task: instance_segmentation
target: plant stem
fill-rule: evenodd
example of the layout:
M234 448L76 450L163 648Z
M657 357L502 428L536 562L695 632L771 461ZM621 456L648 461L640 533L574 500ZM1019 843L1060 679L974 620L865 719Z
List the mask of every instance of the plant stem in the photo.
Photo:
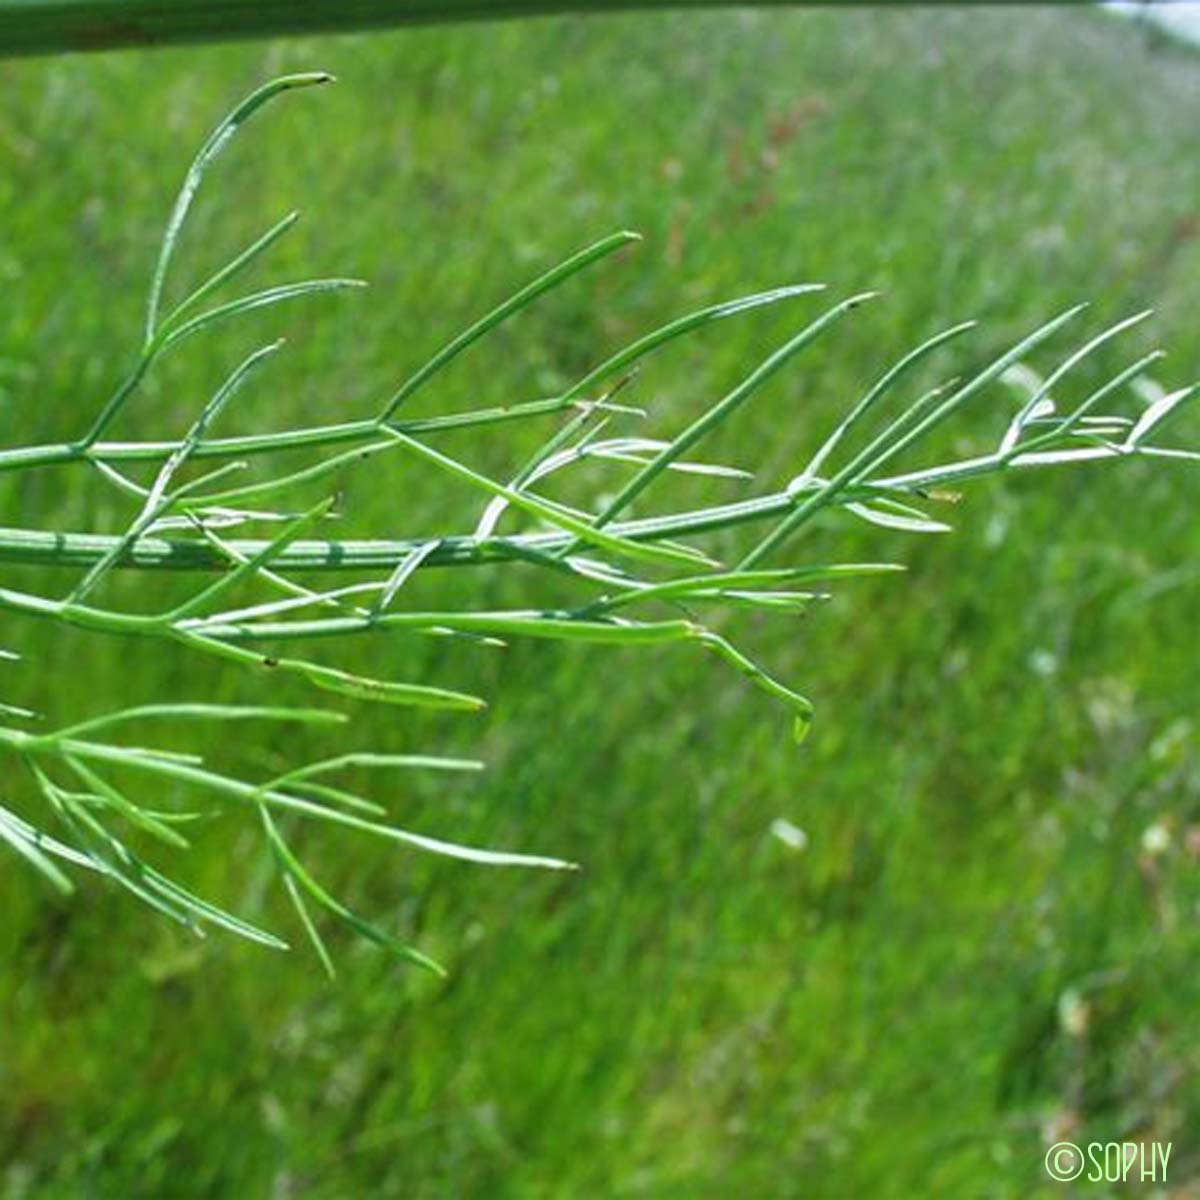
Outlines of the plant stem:
M610 533L635 541L654 541L710 532L780 516L800 507L804 495L781 491L747 500L660 516L612 523ZM295 541L272 558L272 569L282 572L337 571L367 571L395 567L432 539L420 538L391 540L321 539ZM115 536L0 527L0 562L79 568L89 567L111 552L120 539ZM573 538L561 530L483 539L466 536L446 536L423 558L422 566L473 566L527 559L531 553L552 554L570 544ZM1042 465L1037 453L1008 458L995 452L930 469L908 472L844 490L840 497L847 502L895 492L916 493L966 481L974 477ZM128 570L213 571L229 569L229 559L216 547L201 540L145 537L133 543L117 565ZM262 539L228 540L228 549L248 559L260 553L270 544ZM1118 450L1103 444L1079 449L1078 461L1120 458Z
M289 33L310 33L529 16L578 11L592 13L655 9L702 10L729 6L728 0L304 0L225 0L217 5L210 0L0 0L0 55L48 53L272 36ZM815 7L815 0L754 0L759 7ZM850 7L866 0L832 0L833 4ZM1051 0L1060 4L1082 4L1088 0Z
M570 407L572 402L554 396L545 399L400 422L386 422L370 419L275 433L199 441L190 456L195 459L248 457L272 452L328 446L369 440L385 429L416 435L478 428L541 415L552 415ZM153 441L149 442L98 442L90 446L83 442L64 442L0 450L0 472L12 471L92 461L113 462L159 461L179 449L179 441Z

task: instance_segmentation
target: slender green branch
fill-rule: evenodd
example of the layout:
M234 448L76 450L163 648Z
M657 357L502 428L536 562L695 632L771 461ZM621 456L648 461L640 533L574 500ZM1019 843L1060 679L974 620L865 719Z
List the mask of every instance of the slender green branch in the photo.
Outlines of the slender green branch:
M0 585L0 611L108 636L150 640L168 651L213 656L266 682L283 674L344 699L462 713L481 712L485 698L423 682L366 676L325 660L350 638L455 638L471 646L501 647L513 639L707 650L790 713L798 739L810 728L812 704L696 614L750 609L793 620L857 577L898 569L894 563L758 564L817 519L862 521L914 535L949 529L926 510L950 487L982 476L1142 456L1164 463L1200 461L1193 450L1156 444L1163 426L1197 390L1179 388L1132 415L1099 409L1124 397L1157 357L1143 356L1058 411L1082 365L1146 315L1119 322L1070 351L1043 381L1029 364L1081 314L1077 307L1048 322L981 367L949 382L914 386L918 369L930 371L971 324L931 336L886 370L824 437L788 487L760 491L751 471L691 458L697 443L735 420L762 386L783 374L818 337L834 338L841 319L868 296L854 296L803 320L779 348L721 397L684 416L681 430L652 437L623 427L647 415L613 400L646 356L726 319L821 291L819 284L792 284L702 308L661 324L612 352L555 396L408 420L398 416L403 404L500 325L635 239L623 231L586 246L517 289L416 369L367 420L225 437L218 426L239 388L278 345L246 358L176 437L119 443L108 433L162 353L257 308L353 285L349 280L305 280L222 300L219 295L293 226L287 216L199 283L170 312L163 306L169 267L206 167L245 121L275 96L328 78L320 74L285 78L256 91L220 123L189 168L162 238L135 364L76 441L0 450L0 472L95 469L117 493L121 521L105 532L0 528L0 562L58 568L72 574L65 593L45 594L41 582ZM186 825L204 812L172 807L177 790L250 812L296 917L327 970L333 964L317 918L334 919L411 962L433 965L418 950L359 918L325 890L304 866L276 817L310 820L478 864L565 868L566 860L465 847L390 825L379 803L344 786L340 772L387 768L464 770L463 761L345 749L256 783L211 767L190 753L117 744L108 735L145 721L289 720L329 724L322 710L145 703L46 734L19 704L0 703L0 756L23 765L45 820L29 820L0 801L0 839L59 892L71 886L70 869L84 869L198 933L209 924L276 948L284 941L181 887L130 846L130 831L176 853L186 848ZM441 474L446 485L437 527L419 537L336 538L334 497L313 500L312 488L354 470L379 478L409 458ZM501 568L531 565L520 606L453 609L406 602L420 572L442 567ZM1014 382L1014 371L1029 384L991 449L960 459L905 465L935 444L932 436L994 384ZM448 450L430 443L449 433L491 433L508 423L549 420L542 443L495 477L478 468L470 437ZM116 572L176 572L184 594L151 612L155 589L112 587ZM679 508L660 496L681 471L720 491L695 507ZM554 492L585 463L604 474L560 498ZM169 782L170 803L142 804L136 780L156 794ZM756 544L738 546L742 528L767 524ZM249 483L230 480L252 458L259 469ZM124 470L139 463L151 468L145 483Z
M647 541L703 534L765 521L796 510L803 495L786 489L745 500L671 514L613 523L609 531L629 541ZM395 569L430 539L334 539L298 541L283 549L274 564L284 572L356 572ZM841 494L848 500L866 500L883 493L900 492L914 495L1009 470L1021 471L1048 465L1038 454L1023 452L1010 457L998 452L876 479L868 486L848 487ZM121 539L109 535L0 528L0 562L87 569L111 552ZM477 539L466 535L442 536L423 560L422 567L482 566L524 560L529 550L555 555L572 540L564 533L548 532ZM225 569L228 560L210 544L196 539L144 537L130 545L116 566L151 571L211 571ZM1130 453L1122 446L1111 444L1078 447L1076 462L1116 460ZM1200 452L1142 445L1136 451L1145 457L1200 462ZM229 546L237 554L250 557L261 553L270 543L254 539L230 539ZM1194 386L1179 395L1185 399L1197 393Z

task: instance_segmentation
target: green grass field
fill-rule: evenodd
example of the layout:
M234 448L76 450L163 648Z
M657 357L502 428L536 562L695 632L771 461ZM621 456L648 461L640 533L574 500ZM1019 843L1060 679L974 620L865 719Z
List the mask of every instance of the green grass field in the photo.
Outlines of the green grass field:
M306 950L285 957L216 936L199 944L98 884L62 905L11 857L0 860L0 1198L261 1197L541 1200L1072 1195L1043 1171L1047 1140L1170 1140L1172 1197L1199 1193L1200 757L1196 750L1200 471L1139 460L975 486L953 510L954 536L928 539L828 522L805 553L907 561L908 576L857 582L803 623L738 617L755 652L819 704L812 736L795 747L785 714L714 660L673 646L633 651L520 643L500 654L405 643L346 647L348 661L492 695L482 719L356 710L355 745L483 755L491 767L479 783L407 782L385 798L411 828L582 860L586 870L568 879L442 863L319 831L303 847L324 881L449 965L445 983L331 930L341 976L331 985ZM774 13L552 21L341 39L3 64L0 73L0 444L39 442L77 431L132 354L158 231L193 146L236 97L280 70L330 68L342 83L283 103L237 142L204 195L179 268L192 279L295 205L305 222L274 254L271 276L364 275L372 292L280 309L169 360L124 423L137 436L180 425L249 346L286 331L290 349L239 415L249 428L362 411L461 327L542 268L614 228L640 229L646 243L587 275L474 350L420 402L432 412L546 395L636 332L708 301L803 279L886 291L773 385L712 449L783 483L874 375L923 337L968 316L984 323L964 367L1078 299L1094 300L1094 327L1151 304L1159 315L1095 366L1112 370L1155 343L1172 351L1158 375L1177 386L1200 375L1200 59L1095 13ZM5 672L5 696L65 719L144 699L263 700L251 677L163 650L5 620L4 639L30 661ZM722 325L652 361L628 394L673 431L813 311L800 302ZM204 830L188 878L207 892L296 932L245 826L233 813ZM73 472L0 479L0 524L89 529L112 525L116 509ZM399 464L345 482L348 503L370 529L408 535L460 496ZM444 603L520 603L522 577L449 574ZM995 439L1013 403L996 389L952 435L955 452ZM530 429L454 447L498 470L529 453ZM249 771L281 761L289 743L249 734L230 751ZM769 833L776 817L803 828L808 848L791 849ZM1200 420L1176 423L1173 442L1196 446Z

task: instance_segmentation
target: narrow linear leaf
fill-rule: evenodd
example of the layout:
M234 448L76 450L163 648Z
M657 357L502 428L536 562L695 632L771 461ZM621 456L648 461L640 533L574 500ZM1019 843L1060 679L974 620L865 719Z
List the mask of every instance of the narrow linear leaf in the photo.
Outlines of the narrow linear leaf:
M343 714L329 710L270 706L244 706L184 703L163 703L127 708L60 729L53 736L57 738L70 738L142 719L169 719L193 721L254 721L259 720L311 724L333 725L344 724L349 719Z
M366 281L355 279L329 278L308 280L277 286L227 302L200 314L176 327L164 337L161 347L163 351L176 346L208 326L260 309L298 298L324 293L368 287Z
M336 899L317 883L283 839L265 806L260 804L259 810L268 838L282 870L289 877L318 904L337 917L356 932L393 953L398 959L421 966L442 977L446 975L445 968L413 947L394 938L360 917ZM320 948L318 953L331 971L332 964L314 928L311 934Z
M390 428L387 432L414 454L439 467L444 471L496 496L502 497L510 504L574 534L580 539L616 553L644 561L694 564L698 561L709 561L701 553L634 542L617 535L606 533L587 522L568 515L560 507L546 502L525 491L516 491L486 477L430 447Z
M1194 384L1161 397L1150 404L1140 416L1129 432L1126 442L1127 447L1136 447L1153 431L1161 426L1180 406L1195 395L1200 388L1200 384Z
M351 698L400 706L411 706L454 711L479 712L487 707L486 701L479 697L436 687L378 680L302 660L283 659L273 663L279 669L302 675L319 688Z
M709 630L704 630L698 636L700 641L717 653L762 690L785 703L794 714L793 734L796 742L802 742L809 733L813 717L813 706L807 698L776 680L723 637Z
M333 82L333 76L325 72L306 72L279 77L258 88L235 107L213 130L195 157L185 177L166 225L152 277L147 303L146 342L152 341L156 331L158 311L169 265L192 203L208 168L230 141L242 125L271 100L287 91Z
M631 243L642 240L639 234L621 230L580 251L529 284L453 339L401 386L386 404L378 419L381 423L389 421L402 404L431 378L487 333L546 293L592 264Z
M681 457L706 435L732 415L763 385L842 317L874 297L877 293L863 293L851 297L835 306L811 323L773 353L728 394L695 420L646 466L631 479L603 509L596 519L594 528L604 527L626 508L673 462Z
M217 271L178 305L162 323L158 334L160 338L178 326L187 315L194 310L216 291L239 275L294 226L300 213L293 211L280 220L237 256Z
M65 895L73 892L74 886L71 881L43 850L36 834L28 832L28 828L17 822L6 808L0 807L0 839L6 843L22 858L42 875L56 890Z

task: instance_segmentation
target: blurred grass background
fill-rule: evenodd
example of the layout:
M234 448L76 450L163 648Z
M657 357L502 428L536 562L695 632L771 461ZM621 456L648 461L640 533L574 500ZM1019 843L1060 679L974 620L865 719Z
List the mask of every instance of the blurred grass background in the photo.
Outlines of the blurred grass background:
M586 872L567 880L433 863L322 831L304 846L321 879L449 965L444 984L333 933L342 976L331 986L305 954L283 958L217 937L196 945L98 886L60 907L12 860L0 872L0 1197L758 1198L1066 1195L1041 1167L1047 1140L1172 1140L1171 1195L1189 1195L1200 1170L1196 1040L1200 819L1196 640L1200 481L1192 469L1138 462L974 486L954 512L955 536L922 540L831 525L811 541L813 557L899 557L910 575L855 585L808 622L739 621L757 654L819 703L818 724L803 749L790 743L787 716L706 655L518 645L500 655L402 642L346 650L400 676L487 689L495 704L483 720L356 711L355 745L483 753L491 769L478 785L404 783L388 796L397 819L432 833L580 858ZM985 322L964 367L1077 299L1094 300L1093 327L1151 303L1159 316L1098 368L1118 366L1156 340L1172 351L1159 376L1187 383L1200 364L1200 59L1092 12L751 13L558 20L390 35L4 64L0 70L0 440L17 445L77 432L132 353L157 234L190 151L232 101L274 72L328 67L342 84L277 106L220 164L190 232L177 288L297 204L305 223L273 253L269 278L361 273L370 293L294 307L193 346L165 364L124 424L134 437L178 427L250 344L286 331L290 350L234 415L249 428L365 411L447 337L543 267L612 228L638 228L646 244L589 274L480 346L420 402L432 412L547 394L636 332L708 301L800 279L887 292L806 357L714 449L783 482L868 380L924 336L967 316ZM256 681L183 655L7 623L3 635L30 663L5 679L6 696L61 719L140 699L262 699ZM815 309L797 306L725 324L651 362L629 395L653 408L653 430L676 429ZM381 536L416 533L450 502L440 483L396 461L347 483L347 508ZM104 529L118 518L110 500L69 472L0 481L4 524ZM288 919L236 813L204 833L191 878L214 895ZM438 583L444 602L519 603L522 577L449 574ZM521 462L533 430L454 442L456 452L494 468ZM1011 402L998 391L948 441L958 452L995 438ZM264 770L291 749L254 736L204 748ZM778 816L805 830L803 851L769 835ZM1194 416L1176 424L1177 444L1200 432Z

